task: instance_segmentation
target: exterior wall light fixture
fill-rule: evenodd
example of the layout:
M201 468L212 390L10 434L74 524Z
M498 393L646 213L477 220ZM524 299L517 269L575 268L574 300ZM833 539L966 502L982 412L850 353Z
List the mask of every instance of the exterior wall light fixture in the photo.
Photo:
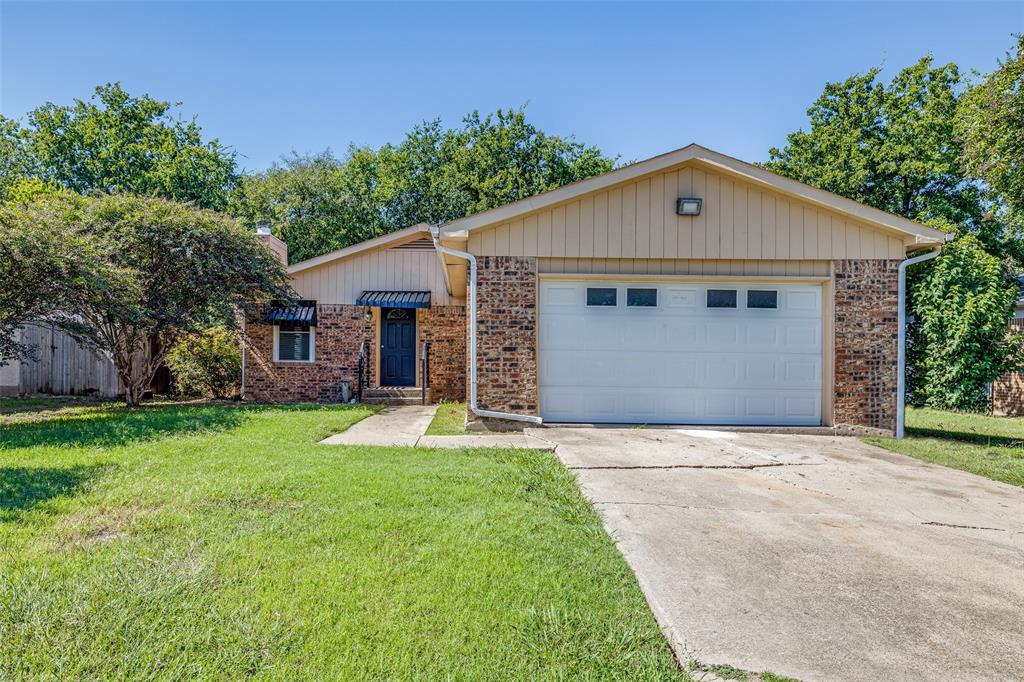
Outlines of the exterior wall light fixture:
M677 199L676 211L677 215L684 216L696 216L700 214L702 202L701 198L684 197Z

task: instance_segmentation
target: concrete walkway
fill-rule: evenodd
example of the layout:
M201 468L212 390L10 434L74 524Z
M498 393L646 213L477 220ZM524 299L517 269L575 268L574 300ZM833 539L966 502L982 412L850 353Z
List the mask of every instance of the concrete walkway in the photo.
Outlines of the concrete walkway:
M436 411L436 406L396 406L387 407L375 415L366 418L350 427L345 431L322 440L320 444L333 445L415 446L417 441L429 426Z
M380 412L357 423L345 431L322 440L320 444L331 445L406 446L415 447L460 449L465 448L509 448L554 451L555 444L542 438L521 433L490 433L477 435L431 436L424 435L434 416L437 406L402 406L388 407Z

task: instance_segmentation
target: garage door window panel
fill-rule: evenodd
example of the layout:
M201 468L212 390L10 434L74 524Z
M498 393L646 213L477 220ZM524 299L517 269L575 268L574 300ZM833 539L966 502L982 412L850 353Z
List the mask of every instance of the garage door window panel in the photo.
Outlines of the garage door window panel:
M589 307L613 307L617 306L617 289L612 287L588 287L586 294L586 305Z
M627 292L626 303L627 307L657 307L658 290L655 288L627 288Z
M737 306L737 291L733 289L707 289L706 302L708 308L716 308L735 309Z
M774 290L747 290L747 309L778 309L778 291Z

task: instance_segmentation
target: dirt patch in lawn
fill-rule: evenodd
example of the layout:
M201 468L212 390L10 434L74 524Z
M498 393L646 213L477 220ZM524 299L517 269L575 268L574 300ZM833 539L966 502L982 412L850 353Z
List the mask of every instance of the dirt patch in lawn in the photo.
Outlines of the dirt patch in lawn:
M147 512L140 507L128 506L88 510L72 515L58 525L55 550L87 549L119 540L129 535L131 527L138 518Z

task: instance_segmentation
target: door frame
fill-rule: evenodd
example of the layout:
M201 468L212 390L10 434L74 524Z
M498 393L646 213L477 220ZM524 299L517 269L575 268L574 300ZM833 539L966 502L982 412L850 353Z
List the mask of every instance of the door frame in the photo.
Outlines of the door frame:
M386 321L386 312L394 308L374 307L373 311L376 341L374 345L375 356L374 370L374 383L376 387L384 387L382 380L382 370L381 353L384 341L383 328ZM414 332L413 337L413 364L414 380L409 386L420 387L420 360L418 351L420 342L419 309L409 309Z

